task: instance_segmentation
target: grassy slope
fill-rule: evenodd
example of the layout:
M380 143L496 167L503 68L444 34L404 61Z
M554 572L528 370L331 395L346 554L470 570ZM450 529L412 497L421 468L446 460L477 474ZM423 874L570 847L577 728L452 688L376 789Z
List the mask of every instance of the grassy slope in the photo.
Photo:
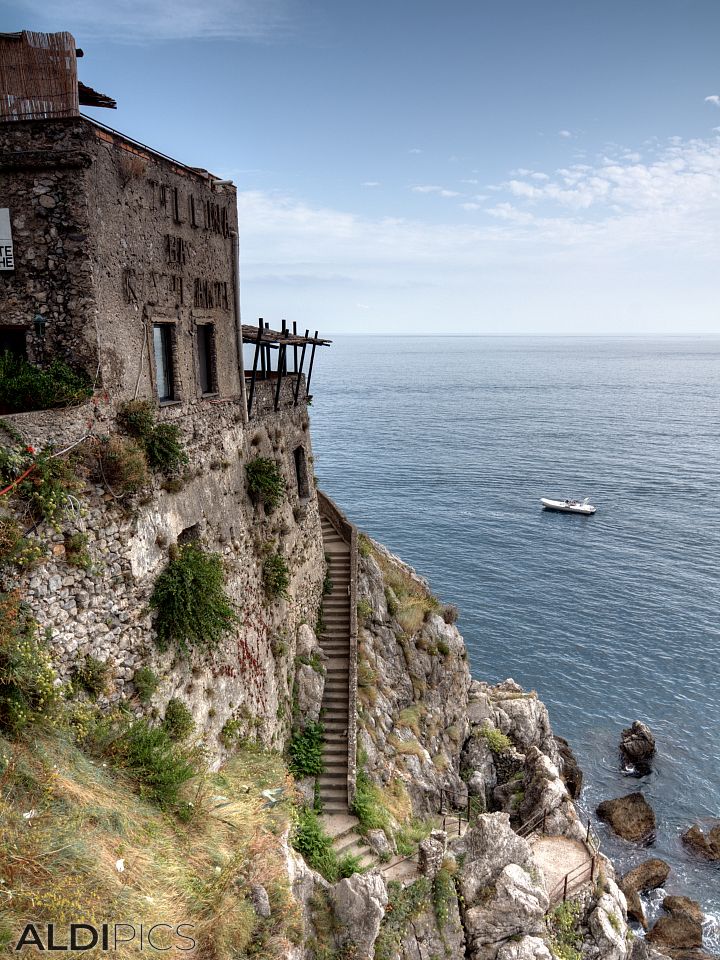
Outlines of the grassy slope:
M128 779L52 733L26 741L0 741L0 952L10 951L27 921L75 922L192 923L199 948L192 956L203 958L272 958L285 956L290 942L298 942L302 935L301 918L289 891L280 837L289 824L289 803L269 809L260 790L287 785L287 774L280 756L243 748L221 771L191 782L187 795L196 809L190 822L183 823L140 799ZM268 890L273 915L267 921L257 918L249 898L249 884L260 883ZM138 955L131 945L115 954L120 958ZM124 871L117 870L116 861L123 860ZM94 956L95 950L76 955Z

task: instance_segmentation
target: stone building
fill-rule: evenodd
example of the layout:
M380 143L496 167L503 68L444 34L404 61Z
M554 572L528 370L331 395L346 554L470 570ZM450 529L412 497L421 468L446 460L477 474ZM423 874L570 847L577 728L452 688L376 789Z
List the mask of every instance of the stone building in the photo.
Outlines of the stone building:
M306 399L316 348L329 343L316 336L241 324L239 316L236 189L230 182L172 159L80 114L80 103L111 106L113 101L77 83L76 48L71 35L0 34L0 249L10 251L0 270L0 356L8 353L43 370L59 359L89 380L92 395L85 403L54 409L1 412L0 447L17 452L17 443L54 455L73 447L73 457L88 459L122 429L118 416L128 401L148 401L158 422L176 425L189 460L177 476L154 475L142 493L122 497L92 469L56 528L30 515L10 492L0 497L0 516L17 515L44 554L35 570L4 572L4 588L18 588L42 628L46 628L60 672L68 676L81 658L92 656L109 664L112 680L109 699L134 700L133 676L140 666L150 665L162 680L152 705L160 714L172 696L187 703L211 750L221 750L217 739L230 720L241 735L257 734L266 744L283 744L290 726L297 632L302 624L316 625L326 565L314 474ZM195 540L223 558L227 588L241 621L212 658L185 658L156 650L147 600L174 544ZM286 498L271 514L248 497L246 465L257 456L275 460L285 481ZM270 554L281 557L289 570L288 595L269 600L264 587L264 562ZM68 563L67 543L77 533L87 546L88 562L84 568ZM243 342L251 344L253 369L243 369ZM17 89L17 76L24 76L29 89Z

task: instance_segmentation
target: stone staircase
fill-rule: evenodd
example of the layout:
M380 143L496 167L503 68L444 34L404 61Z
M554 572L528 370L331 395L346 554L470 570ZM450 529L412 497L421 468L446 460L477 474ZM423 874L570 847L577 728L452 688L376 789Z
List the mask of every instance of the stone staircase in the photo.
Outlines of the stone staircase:
M321 718L325 729L323 754L325 769L319 780L320 795L324 812L329 815L348 814L348 734L350 623L350 574L351 568L350 547L324 515L321 519L324 548L328 561L328 571L333 583L332 593L324 597L323 605L325 629L319 639L320 646L327 657L325 682Z

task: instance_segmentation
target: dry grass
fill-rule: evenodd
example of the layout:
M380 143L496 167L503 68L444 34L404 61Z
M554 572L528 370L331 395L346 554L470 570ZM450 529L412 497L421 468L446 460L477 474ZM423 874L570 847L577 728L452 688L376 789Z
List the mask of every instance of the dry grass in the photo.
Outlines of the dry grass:
M414 755L424 761L427 757L426 752L414 737L407 740L402 739L391 732L387 739L388 743L393 747L399 755Z
M397 718L396 725L406 727L413 733L416 738L420 738L420 725L426 709L420 704L416 704L402 710Z
M408 636L412 636L419 632L429 612L438 612L441 606L439 602L418 579L413 578L407 571L382 553L376 552L375 557L382 571L386 586L391 589L397 600L397 607L395 618Z
M213 960L247 957L281 958L301 936L301 920L289 891L279 838L290 822L286 803L269 810L260 794L263 788L288 785L283 765L279 757L249 750L240 751L223 770L189 785L197 812L189 823L181 823L139 799L124 776L94 761L75 747L49 735L30 743L0 741L0 893L0 947L14 943L28 918L62 924L115 922L193 924L198 947L194 957ZM258 919L248 898L249 883L260 883L268 890L273 914L269 920ZM114 954L121 960L137 954L130 943Z

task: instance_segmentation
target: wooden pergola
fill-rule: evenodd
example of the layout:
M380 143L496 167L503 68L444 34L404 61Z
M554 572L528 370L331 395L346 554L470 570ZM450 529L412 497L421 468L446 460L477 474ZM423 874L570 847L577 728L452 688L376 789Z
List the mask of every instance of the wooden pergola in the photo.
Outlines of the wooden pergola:
M282 382L285 377L295 377L294 390L294 406L298 405L300 387L308 347L310 347L309 362L306 378L306 399L311 399L310 387L316 347L330 345L332 341L318 337L317 330L312 337L307 329L304 335L297 333L297 323L293 322L291 330L283 319L281 331L273 330L260 318L257 326L242 324L242 343L254 343L255 347L252 370L244 374L249 381L247 392L248 416L251 416L257 380L275 380L274 409L279 409ZM273 351L277 351L277 359L274 371L272 361Z

